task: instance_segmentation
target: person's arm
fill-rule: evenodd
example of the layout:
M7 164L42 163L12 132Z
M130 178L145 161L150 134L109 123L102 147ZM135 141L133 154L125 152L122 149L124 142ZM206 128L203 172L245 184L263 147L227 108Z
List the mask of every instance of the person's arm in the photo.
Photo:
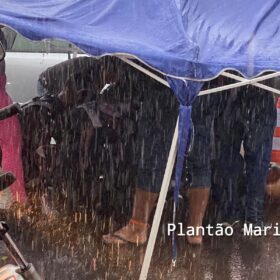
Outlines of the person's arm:
M3 120L17 114L21 112L21 108L19 104L17 103L13 103L15 104L12 104L8 106L1 109L0 110L0 120Z

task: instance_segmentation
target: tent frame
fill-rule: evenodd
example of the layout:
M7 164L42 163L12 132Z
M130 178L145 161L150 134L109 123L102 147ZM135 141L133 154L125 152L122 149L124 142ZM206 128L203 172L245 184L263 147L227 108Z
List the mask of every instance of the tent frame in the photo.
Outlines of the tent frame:
M175 163L178 145L177 146L178 138L178 127L179 119L178 117L175 129L164 175L158 201L155 212L148 242L145 253L140 275L139 280L146 280L154 248L159 227L167 194L169 187L174 166ZM235 83L206 90L200 91L199 96L205 95L226 90L235 88L247 85L251 85L271 92L280 95L280 90L264 85L258 82L263 81L280 76L280 72L275 72L271 74L267 74L256 78L251 79L247 79L231 73L224 72L220 75L236 80L238 82ZM120 59L125 62L166 86L170 88L170 87L167 81L153 73L147 69L128 58L121 56Z
M239 82L236 83L227 85L214 88L206 90L200 91L199 96L209 94L239 87L247 85L252 85L254 86L280 95L280 90L274 88L269 86L264 85L260 83L259 82L278 77L280 77L280 72L276 72L269 74L264 75L256 78L251 79L247 79L234 74L229 73L224 71L221 75L235 80ZM122 56L118 56L121 60L132 66L142 72L146 74L159 82L168 87L170 87L167 81L140 65L134 62L130 59Z

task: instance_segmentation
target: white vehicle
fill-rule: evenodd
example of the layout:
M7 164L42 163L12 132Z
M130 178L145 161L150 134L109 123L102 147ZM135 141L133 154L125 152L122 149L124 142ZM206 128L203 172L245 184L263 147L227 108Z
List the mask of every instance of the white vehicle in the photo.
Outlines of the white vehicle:
M66 41L56 40L32 41L16 33L5 26L4 31L5 35L10 36L13 32L13 36L16 36L12 43L7 47L5 62L6 60L6 69L7 83L6 88L7 92L15 102L24 102L36 96L37 96L37 84L39 75L48 68L66 60L74 57L82 53L79 49Z

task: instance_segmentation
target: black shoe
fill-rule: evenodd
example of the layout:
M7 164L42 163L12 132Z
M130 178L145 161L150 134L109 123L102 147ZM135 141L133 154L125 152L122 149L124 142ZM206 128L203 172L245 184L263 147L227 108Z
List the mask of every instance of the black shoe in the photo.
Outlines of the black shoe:
M2 191L8 187L16 181L16 177L11 172L7 171L0 170L0 191Z

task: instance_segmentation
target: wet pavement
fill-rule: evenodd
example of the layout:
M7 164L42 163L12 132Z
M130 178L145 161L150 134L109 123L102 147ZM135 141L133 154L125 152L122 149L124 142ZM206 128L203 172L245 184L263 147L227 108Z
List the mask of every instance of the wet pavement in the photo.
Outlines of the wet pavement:
M119 226L108 218L89 213L77 212L72 214L60 212L59 216L52 220L47 220L45 216L36 214L29 211L27 220L26 214L18 211L9 215L8 219L11 226L11 234L27 259L35 264L44 279L82 280L97 279L138 279L145 251L145 246L135 247L131 245L127 245L120 247L103 245L101 241L102 233L107 233L108 228L114 229ZM148 279L193 279L198 280L203 279L280 279L280 237L270 235L259 237L247 237L236 231L233 237L206 237L202 247L195 248L187 244L184 237L178 237L178 260L175 268L171 266L171 248L170 239L166 234L166 224L162 223L160 229L149 272ZM280 221L280 203L275 203L267 206L267 221L275 223ZM1 246L1 263L9 261L7 254Z

